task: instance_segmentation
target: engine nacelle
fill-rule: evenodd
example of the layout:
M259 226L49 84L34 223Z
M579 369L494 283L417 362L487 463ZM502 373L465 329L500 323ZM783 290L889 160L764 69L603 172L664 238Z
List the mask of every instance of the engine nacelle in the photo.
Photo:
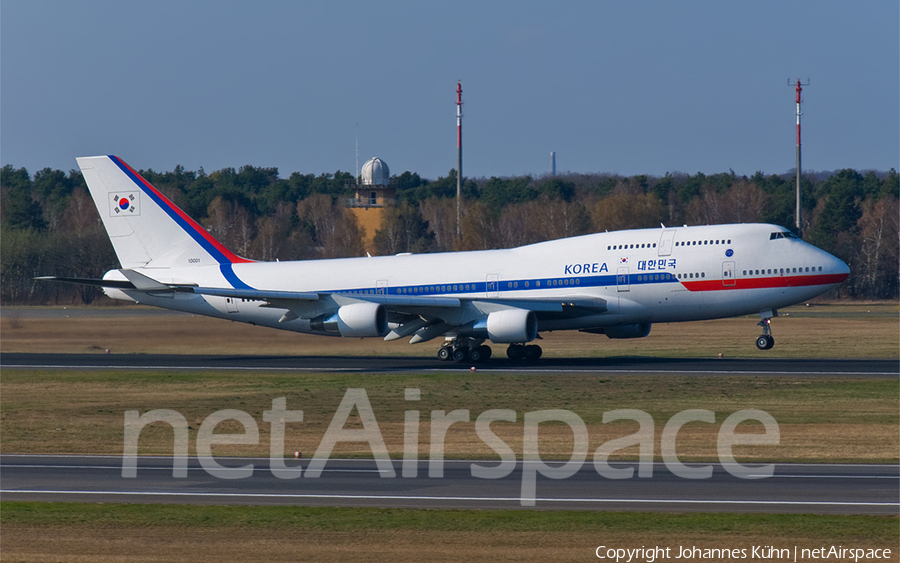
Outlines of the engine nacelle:
M533 311L521 309L507 309L490 313L485 321L475 325L474 332L482 334L495 343L516 343L529 342L535 339L537 335L537 320Z
M337 333L344 337L383 337L388 333L388 327L387 312L383 305L375 303L355 303L340 307L337 312L329 316L324 315L311 320L309 325L313 330Z
M606 327L602 329L609 339L618 339L639 338L646 337L650 333L651 327L651 323L641 323Z

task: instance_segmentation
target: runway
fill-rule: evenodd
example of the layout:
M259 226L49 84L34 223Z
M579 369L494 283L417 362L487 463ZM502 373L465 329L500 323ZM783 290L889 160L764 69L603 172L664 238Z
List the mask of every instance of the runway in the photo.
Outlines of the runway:
M443 478L430 478L427 460L419 463L416 478L401 478L401 462L393 462L394 477L383 477L372 460L329 460L320 478L310 478L302 474L309 462L289 460L292 479L278 479L269 469L269 459L218 458L218 462L233 469L251 463L255 466L250 478L225 479L212 476L192 457L186 478L173 478L172 458L141 456L136 478L122 478L122 459L114 456L31 456L1 455L0 464L3 500L152 503L400 507L446 509L522 509L523 462L519 461L511 474L499 479L479 479L471 476L471 461L446 461ZM535 509L696 512L879 514L900 514L900 466L884 465L776 464L773 477L741 480L714 463L712 478L695 480L678 477L662 463L654 463L652 477L609 480L595 471L590 457L577 473L563 480L536 476ZM71 354L3 354L0 359L1 368L80 370L247 371L379 373L469 372L469 365L412 357L244 356ZM899 378L897 360L729 359L614 357L608 358L545 359L535 363L514 363L498 359L478 366L479 372L553 374L563 377L578 374L725 377L743 375L777 377ZM474 462L488 467L497 464L491 460ZM615 467L634 467L636 463L618 463Z
M113 354L35 354L5 353L0 356L0 368L80 369L212 370L387 373L468 371L472 366L467 363L442 362L434 358L399 356L380 356L376 357L207 355ZM900 361L880 359L727 359L628 357L603 357L599 358L548 358L533 362L514 362L498 358L476 366L479 372L554 374L689 375L706 376L755 375L808 377L897 378L900 374Z
M122 459L114 456L26 456L0 455L3 500L200 504L231 504L463 509L522 509L522 461L506 478L480 479L471 476L471 463L494 467L496 461L445 461L443 478L428 477L428 461L419 463L417 477L401 477L401 461L392 462L395 476L382 475L372 460L329 460L321 476L313 478L302 475L310 461L287 461L289 479L277 478L268 470L269 459L220 458L215 461L233 469L253 463L252 476L238 479L215 478L202 468L197 458L189 458L186 478L173 477L173 459L162 457L140 457L136 478L122 478ZM710 479L687 479L676 476L661 463L654 463L651 477L610 480L599 475L589 460L572 476L561 480L537 476L534 509L696 512L812 513L896 515L900 509L900 467L892 465L776 464L772 478L737 479L716 464ZM637 463L617 463L614 467L635 467Z

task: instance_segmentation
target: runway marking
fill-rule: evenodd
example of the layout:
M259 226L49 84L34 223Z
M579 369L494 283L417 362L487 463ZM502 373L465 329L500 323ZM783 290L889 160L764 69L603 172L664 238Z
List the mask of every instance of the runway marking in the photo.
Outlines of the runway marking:
M816 474L804 475L782 474L769 475L759 474L747 476L751 478L793 478L816 479L891 479L896 480L900 479L900 475L826 475ZM121 470L123 466L93 465L56 465L34 464L0 464L0 469L6 468L10 469L19 468L37 469L114 470ZM325 469L320 470L325 473L389 473L378 469ZM171 472L173 467L165 466L138 466L138 470L143 471L150 470ZM307 468L300 466L279 468L279 471L292 471L303 472ZM244 467L218 467L215 471L244 471ZM206 471L204 467L188 466L187 471ZM264 472L272 468L254 467L254 471L258 470Z
M123 466L88 466L66 465L37 465L15 464L0 464L0 469L5 468L23 468L46 469L90 469L113 470L122 470ZM382 473L382 471L377 469L326 469L320 471L330 473ZM170 472L174 468L166 466L139 466L137 470L157 470ZM214 471L244 471L245 469L241 467L217 467ZM301 471L306 469L301 467L288 467L284 468L280 468L279 471ZM189 471L207 471L202 467L191 466L186 469ZM267 469L258 468L261 472Z
M900 475L826 475L800 475L778 474L776 475L749 475L748 478L793 478L822 479L900 479Z
M0 493L13 494L84 495L107 496L189 497L246 498L303 499L383 500L501 502L521 502L521 497L480 497L385 495L302 494L246 493L223 493L150 491L73 491L0 489ZM535 498L536 502L562 503L566 502L579 503L621 503L701 505L706 504L720 505L807 506L856 506L889 507L900 506L900 502L806 501L756 500L710 500L688 499L645 499L633 498L615 499L593 498Z
M455 372L453 368L429 368L413 367L379 368L374 369L354 367L270 367L248 366L244 367L232 366L176 366L158 365L154 366L118 365L67 365L45 364L5 364L1 367L21 369L50 369L149 370L220 371L281 371L317 373L322 372L357 372L361 373L418 371L434 373ZM480 367L481 371L493 373L591 373L600 372L614 374L678 374L755 375L831 376L900 376L900 372L859 372L837 371L778 371L756 370L680 370L658 369L607 369L600 366L593 368L532 368L523 366L514 368L500 368ZM466 369L460 366L459 371Z
M7 458L42 458L65 459L122 459L122 454L72 454L60 453L58 454L0 454L0 459ZM854 463L802 463L784 462L774 464L780 467L805 467L826 468L843 467L862 468L867 467L900 469L900 464ZM497 463L497 459L446 459L443 464ZM152 460L169 462L174 459L185 459L185 456L145 455L139 455L137 459L145 461ZM329 457L329 461L338 462L361 463L374 463L374 459L356 458L345 458ZM270 457L262 457L231 456L224 458L218 458L234 461L269 461ZM633 460L611 461L616 464L637 466L639 462ZM661 461L648 462L655 467L665 467L665 462ZM402 460L390 460L398 467ZM419 464L427 464L429 460L419 460ZM196 456L188 456L187 459L196 461ZM17 464L6 464L10 467L15 467ZM517 464L522 464L523 460L517 460ZM702 464L703 462L698 461L693 463ZM293 459L288 457L284 460ZM303 458L305 460L314 458Z
M681 374L718 374L741 375L754 375L758 374L771 375L810 375L823 376L828 375L841 376L876 375L880 376L895 375L900 376L900 372L865 372L811 371L778 371L756 370L680 370L658 369L633 369L629 370L615 369L604 369L599 367L591 369L566 369L536 368L519 370L502 368L498 369L485 369L481 371L498 372L514 372L555 373L561 371L576 373L593 373L599 371L606 373L639 374L644 373Z

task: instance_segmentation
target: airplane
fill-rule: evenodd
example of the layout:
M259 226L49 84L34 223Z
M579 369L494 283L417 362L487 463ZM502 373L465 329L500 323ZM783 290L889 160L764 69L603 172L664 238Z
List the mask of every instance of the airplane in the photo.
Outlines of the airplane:
M762 351L775 345L769 324L779 308L806 301L835 288L849 276L849 267L836 257L805 242L784 227L768 224L733 224L655 228L596 233L506 249L317 260L260 262L235 255L118 156L76 158L122 268L107 271L101 279L44 276L39 279L97 285L114 299L303 333L359 338L378 337L388 341L409 337L412 344L444 337L437 356L442 360L478 363L491 358L490 344L508 344L507 355L512 360L538 360L543 351L535 342L541 332L572 330L606 335L610 339L647 337L653 323L679 322L759 314L762 331L755 344Z

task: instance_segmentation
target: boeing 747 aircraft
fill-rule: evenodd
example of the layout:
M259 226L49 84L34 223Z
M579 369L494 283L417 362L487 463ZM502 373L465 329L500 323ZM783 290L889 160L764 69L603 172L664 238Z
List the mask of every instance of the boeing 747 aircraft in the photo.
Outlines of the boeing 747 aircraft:
M811 299L837 286L850 275L848 266L839 259L800 240L786 228L767 224L736 224L616 231L549 241L511 249L305 261L260 262L236 256L116 155L77 159L121 266L98 279L51 277L43 279L100 285L110 298L303 333L350 337L410 338L412 344L444 337L437 357L446 360L481 362L492 356L488 343L507 344L508 358L537 360L542 348L532 343L542 331L578 330L614 338L647 337L652 323L689 321L759 314L762 331L755 344L762 351L774 346L769 324L777 309Z

